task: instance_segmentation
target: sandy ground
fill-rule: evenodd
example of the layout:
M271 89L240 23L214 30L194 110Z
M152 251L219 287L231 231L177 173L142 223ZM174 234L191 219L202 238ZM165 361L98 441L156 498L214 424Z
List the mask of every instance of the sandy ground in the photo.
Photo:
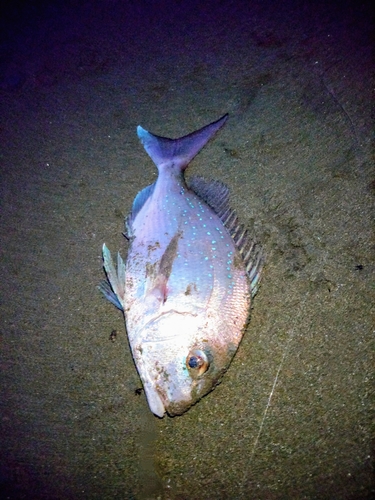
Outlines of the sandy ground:
M0 484L1 498L24 499L370 499L375 492L372 480L374 429L374 237L373 74L370 4L356 2L325 6L326 2L289 2L277 7L271 1L178 3L112 2L83 2L79 8L72 2L16 4L2 14L0 74L1 194L1 375ZM103 299L95 287L102 278L101 243L127 255L122 223L137 192L155 179L156 171L134 133L138 124L158 134L177 138L218 118L227 111L231 116L226 126L193 162L188 172L222 180L230 186L233 204L246 224L253 228L269 255L261 289L256 298L250 324L238 352L221 385L181 417L158 419L149 412L133 362L121 314Z

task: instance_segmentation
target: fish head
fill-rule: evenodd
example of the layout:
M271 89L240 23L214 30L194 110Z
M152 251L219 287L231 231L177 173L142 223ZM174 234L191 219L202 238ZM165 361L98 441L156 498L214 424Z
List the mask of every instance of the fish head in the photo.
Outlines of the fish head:
M170 416L180 415L186 411L217 385L227 368L236 351L238 346L222 339L217 335L211 335L207 328L207 323L202 329L202 322L199 314L183 313L169 311L146 324L142 337L148 339L142 341L133 350L133 356L142 381L149 406L152 412L159 417L163 417L166 411ZM159 332L163 332L162 338Z

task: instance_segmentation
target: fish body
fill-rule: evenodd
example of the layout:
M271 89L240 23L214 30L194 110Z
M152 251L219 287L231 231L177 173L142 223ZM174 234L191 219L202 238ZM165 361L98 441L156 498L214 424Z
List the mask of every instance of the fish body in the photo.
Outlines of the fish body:
M184 171L191 160L226 121L226 116L187 136L174 140L153 135L141 127L137 129L139 138L158 169L158 181L139 192L133 203L132 211L126 220L127 237L130 241L126 265L118 253L117 271L107 247L103 245L103 260L108 282L100 287L108 299L124 312L127 333L134 360L151 410L157 416L182 414L217 384L228 367L239 345L247 323L252 298L255 294L259 285L263 256L261 249L251 241L245 229L239 224L235 212L229 208L229 189L220 182L208 182L201 178L194 178L189 187L185 182Z

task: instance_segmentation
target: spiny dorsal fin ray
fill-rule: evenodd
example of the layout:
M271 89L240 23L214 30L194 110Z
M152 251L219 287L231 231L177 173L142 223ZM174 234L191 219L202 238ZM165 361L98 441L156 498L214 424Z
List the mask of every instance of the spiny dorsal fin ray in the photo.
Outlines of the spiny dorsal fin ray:
M220 181L208 181L200 176L192 176L189 182L189 188L191 189L202 199L221 217L222 213L229 209L229 188L225 184Z
M229 189L225 184L219 181L208 181L201 177L193 176L189 183L189 187L213 209L217 214L230 234L235 244L243 259L250 282L250 289L252 297L254 297L259 288L262 268L265 260L261 246L255 242L244 225L240 224L236 212L229 206Z

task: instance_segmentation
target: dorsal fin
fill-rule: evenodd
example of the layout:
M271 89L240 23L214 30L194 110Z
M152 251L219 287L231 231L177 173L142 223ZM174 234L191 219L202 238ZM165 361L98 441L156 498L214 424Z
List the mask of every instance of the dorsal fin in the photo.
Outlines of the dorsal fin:
M209 181L200 176L192 176L189 181L189 187L215 211L219 215L229 209L229 188L225 184L220 181L215 180Z
M243 259L250 282L250 288L252 297L254 297L260 285L261 272L265 258L261 247L257 244L244 225L240 224L235 210L230 207L229 200L229 189L225 184L219 181L208 181L202 177L194 176L189 183L189 187L202 199L211 207L220 218L231 236L237 248Z

